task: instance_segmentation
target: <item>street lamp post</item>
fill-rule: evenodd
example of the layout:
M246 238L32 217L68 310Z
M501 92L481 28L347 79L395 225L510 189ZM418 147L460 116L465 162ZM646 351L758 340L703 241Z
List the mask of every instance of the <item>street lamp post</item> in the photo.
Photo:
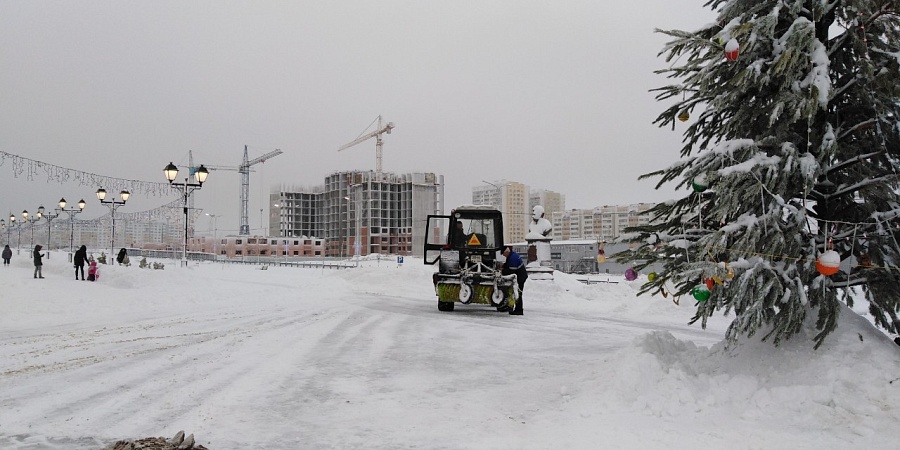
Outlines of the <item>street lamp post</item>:
M213 259L218 259L217 245L218 241L217 236L217 217L220 215L206 213L206 215L212 218L213 232L213 252L216 257Z
M208 176L208 171L202 163L193 173L196 183L189 183L189 176L186 176L183 183L174 182L178 173L178 169L171 161L164 169L165 176L171 186L180 190L183 196L184 230L182 260L182 266L187 266L188 223L188 203L189 197L196 189L201 189Z
M122 190L119 195L122 200L118 202L113 196L112 200L105 200L107 193L103 188L99 188L96 193L98 200L104 205L111 209L111 214L112 226L111 233L111 249L110 258L114 257L115 253L114 249L115 245L115 214L117 208L125 204L130 196L130 193L126 190Z
M492 186L497 190L496 198L497 204L498 202L497 209L502 209L502 188L499 186L493 183L483 180L481 181Z
M10 214L10 228L11 226L16 225L17 233L17 240L16 244L17 254L20 254L21 229L21 224L16 224L16 217L12 214Z
M41 205L38 209L38 214L43 216L47 221L48 229L47 257L49 261L50 251L52 247L52 237L51 233L52 227L52 219L53 219L59 216L59 213L55 214L50 213L45 211L44 207Z
M87 204L83 199L78 202L78 207L77 209L73 207L66 209L67 202L63 197L59 202L59 210L68 214L68 218L70 222L70 253L74 251L73 245L74 239L74 223L75 215L82 212Z
M27 210L23 210L23 218L26 223L29 223L31 232L31 243L30 248L34 249L34 223L40 220L43 214L39 211L36 216L32 216L29 220L29 214Z
M347 196L343 198L347 201L347 233L346 244L348 259L351 254L350 237L351 217L350 205L351 207L351 197ZM342 242L342 260L343 258L343 244Z

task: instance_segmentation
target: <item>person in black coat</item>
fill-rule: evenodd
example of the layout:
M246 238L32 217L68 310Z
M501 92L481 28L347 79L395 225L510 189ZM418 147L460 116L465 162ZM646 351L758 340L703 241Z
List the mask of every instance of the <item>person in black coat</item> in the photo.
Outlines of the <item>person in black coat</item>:
M75 279L78 280L79 278L79 270L80 272L82 282L85 280L84 270L84 266L87 259L87 254L86 247L87 246L83 245L75 252L73 261L75 270Z
M464 226L462 222L456 222L456 226L453 233L451 245L456 248L465 247L467 240L467 236L464 230Z
M11 250L9 246L10 245L6 245L2 253L3 264L5 265L9 265L12 254Z
M124 263L127 257L127 252L125 248L121 248L116 258L118 264L121 265Z
M36 245L33 252L34 263L35 269L34 274L34 278L39 278L43 279L42 272L42 257L45 255L39 251L43 248L41 245Z

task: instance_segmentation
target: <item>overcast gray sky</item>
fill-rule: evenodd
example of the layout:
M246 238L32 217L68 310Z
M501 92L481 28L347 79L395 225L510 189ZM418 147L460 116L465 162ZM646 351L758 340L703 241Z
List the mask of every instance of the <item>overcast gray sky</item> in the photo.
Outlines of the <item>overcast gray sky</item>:
M666 39L653 28L695 29L715 18L701 0L571 1L397 1L0 1L0 150L51 164L108 176L163 182L162 168L170 161L186 166L190 149L197 164L238 166L246 144L252 158L277 148L285 151L251 173L250 226L257 230L270 186L281 183L303 186L319 185L330 172L375 169L375 139L338 153L336 148L356 138L378 114L397 126L384 140L384 170L392 172L426 171L445 175L447 207L471 201L471 188L485 180L508 179L566 194L568 208L664 200L673 197L672 191L653 191L653 182L637 181L638 176L676 161L683 128L660 130L650 123L663 108L648 90L666 82L651 72L666 65L657 55ZM60 198L89 201L83 219L107 214L93 195L97 187L15 178L8 162L0 168L0 212L53 207ZM237 232L240 182L236 172L214 172L194 200L205 212L220 215L217 228ZM138 212L175 199L135 198L119 211Z

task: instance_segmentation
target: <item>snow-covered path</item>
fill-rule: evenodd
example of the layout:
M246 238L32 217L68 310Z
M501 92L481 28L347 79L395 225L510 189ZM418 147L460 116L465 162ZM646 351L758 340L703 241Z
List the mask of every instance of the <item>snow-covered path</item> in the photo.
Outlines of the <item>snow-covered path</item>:
M736 411L742 396L756 397L766 387L750 373L727 374L728 370L702 361L713 345L721 339L726 320L715 320L708 331L685 325L693 308L656 297L634 297L636 285L624 282L586 286L561 273L555 281L529 281L525 293L526 316L514 317L477 306L459 306L452 314L437 311L428 267L415 260L400 267L383 262L351 270L333 271L206 264L157 271L107 266L97 284L71 280L62 255L53 257L43 280L33 280L22 259L0 272L4 288L0 356L0 448L98 448L117 439L173 435L182 428L210 449L379 448L824 448L828 442L878 444L867 430L878 428L871 417L861 419L856 431L821 436L759 411L764 403ZM898 397L885 399L882 412L891 420L898 418ZM769 407L782 401L767 394Z

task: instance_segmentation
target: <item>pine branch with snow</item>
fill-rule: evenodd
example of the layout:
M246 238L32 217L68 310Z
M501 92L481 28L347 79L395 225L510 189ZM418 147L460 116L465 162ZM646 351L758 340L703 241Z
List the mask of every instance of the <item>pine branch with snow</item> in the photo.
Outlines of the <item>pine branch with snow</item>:
M673 282L681 295L714 279L711 299L699 303L693 321L704 323L715 312L736 314L726 335L729 341L764 330L776 345L798 332L807 314L816 314L817 348L836 325L841 302L853 303L847 289L862 289L870 303L875 323L896 334L900 325L896 315L900 305L900 196L897 192L900 161L900 87L900 16L896 2L883 0L803 1L712 0L708 5L718 12L718 22L693 31L659 30L672 38L661 53L672 66L658 71L674 81L655 90L658 101L669 104L654 122L664 128L688 120L678 162L644 177L658 179L657 187L670 183L688 191L682 198L657 205L646 213L654 219L651 225L633 228L627 240L640 245L627 256L641 267L662 264L660 276L643 286L642 292L656 292ZM817 271L816 258L832 248L845 263L846 270L828 276ZM723 270L734 274L727 287L721 282Z

